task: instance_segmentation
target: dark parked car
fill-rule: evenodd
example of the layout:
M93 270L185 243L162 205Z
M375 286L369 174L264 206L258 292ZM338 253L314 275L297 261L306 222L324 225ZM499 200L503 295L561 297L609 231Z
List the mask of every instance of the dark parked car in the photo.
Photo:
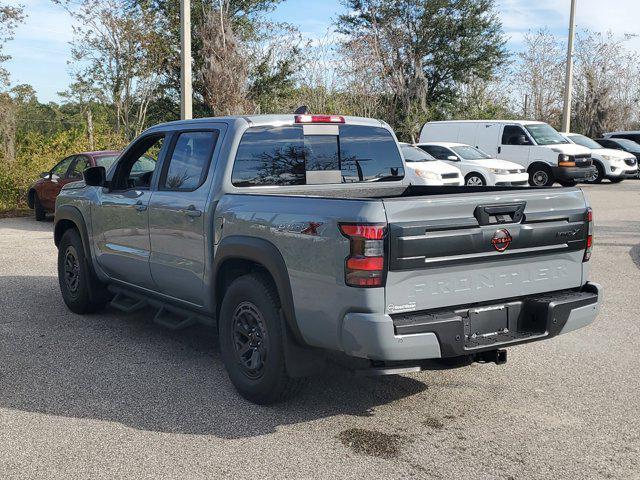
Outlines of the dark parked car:
M41 174L41 178L30 187L28 194L28 207L34 210L36 220L40 221L44 219L47 213L54 213L57 196L64 185L71 182L82 180L82 174L85 169L96 166L103 166L107 171L114 162L118 159L119 151L107 151L86 152L72 155L65 158L56 165L49 171Z
M621 150L633 154L636 158L636 163L640 163L640 144L639 144L632 140L624 138L617 138L610 137L604 138L596 139L596 142L606 148ZM640 173L638 173L639 179L640 177Z
M617 132L612 132L603 134L604 139L625 139L633 141L640 144L640 131L619 131Z

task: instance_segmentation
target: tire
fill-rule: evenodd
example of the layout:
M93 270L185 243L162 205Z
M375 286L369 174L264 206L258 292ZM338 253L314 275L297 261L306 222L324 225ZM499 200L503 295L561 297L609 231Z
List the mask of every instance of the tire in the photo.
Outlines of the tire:
M605 172L603 167L600 163L594 162L595 168L596 166L596 171L593 177L589 177L591 178L585 180L586 183L590 184L594 184L601 183L605 177Z
M37 194L34 194L33 204L34 206L34 210L35 220L38 221L44 221L46 218L46 212L44 208L41 204L39 198Z
M483 176L477 173L473 172L468 174L465 177L465 186L486 186L486 181Z
M236 279L229 287L224 295L219 318L219 338L221 357L231 381L241 396L254 403L264 405L274 404L292 397L299 393L306 382L306 378L291 378L287 373L284 355L285 336L281 319L279 297L271 279L261 274L249 274Z
M58 251L58 276L60 288L64 302L72 312L80 314L93 313L104 308L110 296L105 286L99 282L90 269L81 238L77 230L72 228L66 231L61 239Z
M543 164L538 164L530 168L529 175L529 182L530 186L544 187L553 185L554 181L554 177L550 167Z

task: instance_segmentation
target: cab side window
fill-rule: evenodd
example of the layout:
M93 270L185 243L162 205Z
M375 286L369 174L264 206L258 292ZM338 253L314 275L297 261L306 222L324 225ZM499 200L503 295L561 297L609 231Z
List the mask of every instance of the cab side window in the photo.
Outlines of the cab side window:
M165 143L165 134L153 134L145 137L136 142L126 154L120 159L113 176L111 190L122 191L120 190L137 189L144 190L150 188L153 175L156 168L158 159L162 153Z
M168 166L164 170L160 184L160 189L175 191L193 191L199 188L206 179L210 163L216 144L218 136L218 131L205 131L201 132L186 132L179 135L175 143Z
M508 125L504 127L502 138L502 145L529 145L530 143L526 134L526 133L522 127L515 125ZM522 137L524 137L524 144L522 141Z

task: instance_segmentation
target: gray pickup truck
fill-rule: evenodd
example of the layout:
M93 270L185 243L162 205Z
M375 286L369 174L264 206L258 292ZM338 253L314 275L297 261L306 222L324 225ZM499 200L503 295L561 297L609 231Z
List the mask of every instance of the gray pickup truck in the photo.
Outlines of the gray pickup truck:
M263 404L275 403L299 391L305 378L336 363L364 373L385 374L507 360L505 347L549 338L586 326L594 320L600 304L600 286L587 281L592 243L592 215L581 190L574 188L470 187L421 187L408 185L397 140L389 126L377 120L336 116L282 115L199 119L157 125L136 138L107 173L101 166L84 171L84 181L66 185L57 200L55 222L59 282L64 301L74 313L91 313L109 304L126 312L153 306L157 323L176 330L201 322L218 329L220 354L233 384L246 399Z

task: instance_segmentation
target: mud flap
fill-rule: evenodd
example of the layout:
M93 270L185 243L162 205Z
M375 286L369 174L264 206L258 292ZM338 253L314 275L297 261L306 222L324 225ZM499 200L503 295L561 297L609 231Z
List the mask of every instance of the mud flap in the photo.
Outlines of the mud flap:
M327 360L322 350L311 347L299 345L294 338L285 319L282 311L280 311L280 318L283 335L283 343L285 362L288 375L293 378L307 377L323 373L327 367Z

